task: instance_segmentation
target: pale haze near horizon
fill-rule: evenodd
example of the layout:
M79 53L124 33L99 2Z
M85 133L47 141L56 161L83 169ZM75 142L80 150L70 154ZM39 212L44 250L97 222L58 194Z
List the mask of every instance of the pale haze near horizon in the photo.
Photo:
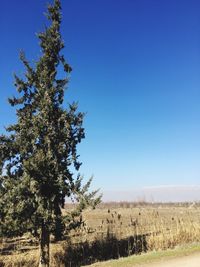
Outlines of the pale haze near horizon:
M165 186L160 185L162 186L156 186L139 188L125 191L104 191L102 201L105 202L110 202L114 201L119 202L123 201L132 202L147 202L151 203L158 202L199 202L200 200L200 186L177 186L169 185Z

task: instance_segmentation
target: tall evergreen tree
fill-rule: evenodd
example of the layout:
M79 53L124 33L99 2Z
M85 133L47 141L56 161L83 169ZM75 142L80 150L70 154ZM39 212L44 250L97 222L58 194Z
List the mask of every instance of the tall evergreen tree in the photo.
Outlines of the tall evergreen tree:
M0 136L0 235L11 236L21 235L28 231L40 239L40 266L49 266L49 251L50 235L53 234L57 239L61 237L66 229L75 227L78 223L76 219L87 205L96 205L101 198L95 196L97 191L89 193L88 190L91 180L86 185L82 186L82 178L78 173L75 178L73 172L78 171L81 164L78 160L77 145L84 137L84 130L82 126L84 114L77 111L77 104L73 103L65 109L63 104L65 87L68 83L68 78L71 68L61 53L64 46L60 33L61 13L61 5L60 0L54 0L53 4L48 6L47 18L50 22L44 32L38 34L42 54L36 64L30 64L23 53L19 54L26 70L24 79L15 75L15 83L18 93L18 97L9 98L9 103L16 107L17 122L6 128L8 134ZM64 206L66 197L71 197L79 203L76 210L67 216L63 216L61 210ZM58 65L63 65L65 76L62 80L58 76Z

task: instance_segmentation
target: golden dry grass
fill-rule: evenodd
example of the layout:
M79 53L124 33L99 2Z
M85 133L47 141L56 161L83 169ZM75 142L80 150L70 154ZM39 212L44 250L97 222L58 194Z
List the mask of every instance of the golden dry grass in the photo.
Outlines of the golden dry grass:
M198 242L200 241L200 208L176 207L161 207L124 208L110 209L99 209L87 211L84 214L85 225L77 231L73 233L78 243L78 240L92 240L104 238L109 234L114 236L119 239L127 238L127 237L135 235L145 235L148 246L148 250L160 249L164 249L185 243Z
M70 243L65 241L51 245L51 266L71 266L75 267L75 260L77 260L77 266L100 260L115 258L153 250L163 250L173 248L178 245L189 244L195 242L200 242L200 208L196 207L172 206L148 206L121 208L117 207L101 208L84 212L83 217L85 223L80 229L71 232L68 238L70 237ZM31 238L26 237L22 239L8 240L1 240L0 247L0 266L10 267L13 266L37 266L38 252L37 244L33 242L25 242ZM105 254L108 249L110 250L110 255Z

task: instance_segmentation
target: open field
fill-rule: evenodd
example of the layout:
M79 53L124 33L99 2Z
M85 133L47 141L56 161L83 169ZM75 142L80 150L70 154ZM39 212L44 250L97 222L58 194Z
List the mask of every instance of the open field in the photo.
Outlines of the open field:
M102 205L95 210L89 210L83 213L83 224L81 228L70 232L62 242L51 244L52 260L52 266L82 266L91 264L95 262L103 261L143 253L149 251L160 251L175 247L180 245L189 244L196 242L200 242L200 207L193 205L138 205L127 203L121 205L116 204ZM0 246L0 266L37 266L37 259L38 251L37 242L30 238L30 236L9 240L2 239ZM71 207L67 205L65 212Z

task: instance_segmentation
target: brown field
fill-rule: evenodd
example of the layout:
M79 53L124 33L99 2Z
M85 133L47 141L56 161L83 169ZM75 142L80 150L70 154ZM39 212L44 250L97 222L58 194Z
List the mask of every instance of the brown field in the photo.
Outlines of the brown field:
M71 232L67 235L65 240L58 243L52 243L51 248L51 255L52 266L82 266L90 264L97 261L108 260L154 250L163 250L180 245L196 242L200 242L200 208L198 205L184 204L156 204L134 203L111 203L107 204L102 204L95 210L88 210L83 213L83 217L84 223L81 228ZM11 240L5 239L1 239L0 248L0 266L10 267L13 266L37 266L38 249L37 242L32 239L28 236ZM65 212L73 207L67 205Z

